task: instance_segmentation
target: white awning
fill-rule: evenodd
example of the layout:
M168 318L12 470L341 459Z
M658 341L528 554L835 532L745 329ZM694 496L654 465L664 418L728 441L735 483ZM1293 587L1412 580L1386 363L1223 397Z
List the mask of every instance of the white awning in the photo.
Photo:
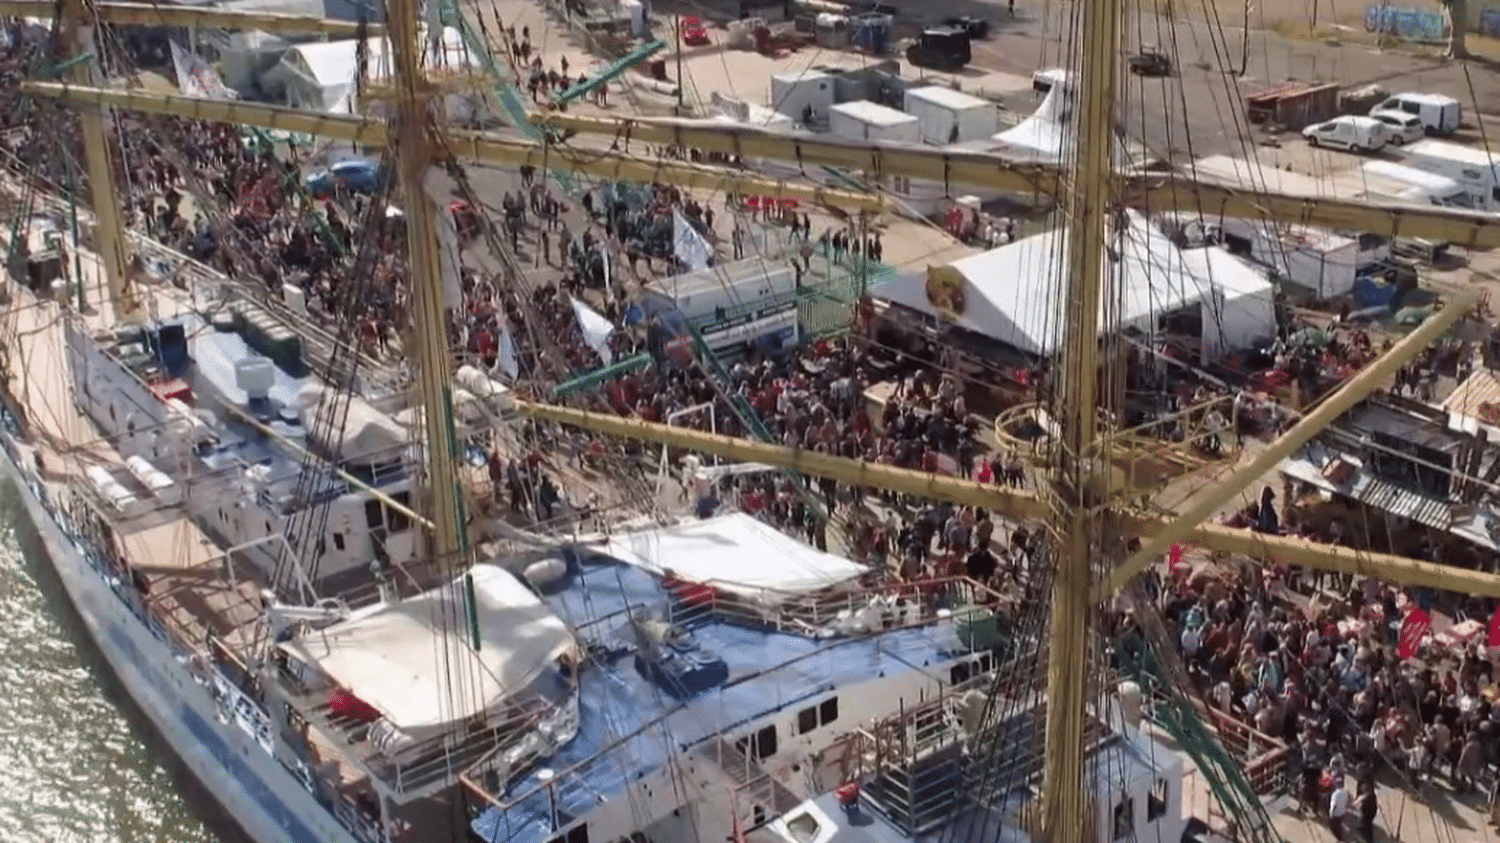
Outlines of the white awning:
M303 636L279 646L291 657L317 668L336 684L374 707L393 725L418 741L447 726L499 707L524 690L575 644L567 626L529 589L503 568L480 564L472 569L480 645L477 651L469 646L459 586L453 584Z
M604 550L608 555L660 575L669 573L679 579L712 585L725 591L770 602L790 596L820 591L850 582L866 572L865 567L846 559L813 548L744 513L736 513L719 517L612 537Z

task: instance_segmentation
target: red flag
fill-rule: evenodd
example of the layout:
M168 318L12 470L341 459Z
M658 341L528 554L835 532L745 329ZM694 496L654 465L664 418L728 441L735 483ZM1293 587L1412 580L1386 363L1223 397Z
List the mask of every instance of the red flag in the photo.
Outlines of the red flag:
M1500 608L1497 608L1495 615L1491 618L1487 639L1487 646L1492 647L1500 647Z
M1175 543L1170 546L1168 557L1168 565L1169 573L1174 575L1178 573L1187 549L1187 547L1179 543Z
M334 715L371 723L381 720L381 713L368 703L343 688L335 688L330 693L328 699L329 709Z
M1427 613L1419 608L1414 608L1406 616L1401 626L1398 641L1398 654L1401 659L1408 659L1415 655L1424 637L1431 631L1431 620Z

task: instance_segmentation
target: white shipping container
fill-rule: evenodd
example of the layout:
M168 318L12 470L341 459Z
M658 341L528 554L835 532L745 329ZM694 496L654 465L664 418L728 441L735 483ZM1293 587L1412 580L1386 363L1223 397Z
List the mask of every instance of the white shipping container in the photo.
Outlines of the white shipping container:
M1245 249L1250 260L1275 271L1283 278L1310 290L1321 300L1337 297L1352 290L1360 260L1360 243L1356 240L1323 230L1301 226L1284 227L1264 221L1225 218L1221 223L1229 250Z
M835 101L835 81L833 75L820 70L808 70L798 73L772 75L769 106L772 110L784 115L799 123L807 123L810 108L813 123L828 119L829 112Z
M920 142L918 118L900 111L868 101L862 100L834 105L830 113L830 131L836 137L853 141L872 141L906 143L914 144Z
M993 103L943 86L927 86L906 91L904 99L905 112L918 118L921 141L926 143L940 145L963 143L987 139L999 130L998 110Z

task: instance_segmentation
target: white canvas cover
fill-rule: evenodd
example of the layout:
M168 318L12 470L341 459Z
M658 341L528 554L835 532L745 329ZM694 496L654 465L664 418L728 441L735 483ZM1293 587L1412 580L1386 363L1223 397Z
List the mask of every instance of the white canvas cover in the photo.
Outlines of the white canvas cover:
M708 584L729 592L773 603L780 597L810 593L849 583L866 572L864 567L846 559L813 548L742 512L666 527L611 537L604 550L608 555L660 575L668 573L683 580Z
M330 424L318 422L320 411L325 419L338 419L337 406L321 411L320 407L340 397L340 391L309 384L302 392L300 416L310 442L328 455L337 454L342 461L358 464L390 461L410 440L408 433L395 419L374 407L358 395L345 395L340 399L348 402L344 414L344 424L342 430L329 430Z
M525 690L532 681L575 645L567 625L510 573L492 564L472 568L480 643L477 651L468 646L459 587L452 586L431 591L279 645L289 656L317 668L331 680L378 710L390 723L417 741L443 731L449 724L482 714ZM450 672L463 686L462 692L446 693L443 677Z

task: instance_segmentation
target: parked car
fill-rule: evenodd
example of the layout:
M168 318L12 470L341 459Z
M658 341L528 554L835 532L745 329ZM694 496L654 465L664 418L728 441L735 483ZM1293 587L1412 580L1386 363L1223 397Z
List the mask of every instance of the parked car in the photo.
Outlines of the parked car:
M382 189L384 181L384 174L381 166L377 163L361 159L355 159L335 163L327 170L315 173L306 177L304 184L307 191L315 197L321 198L329 196L340 190L353 193L374 194Z
M1376 109L1370 113L1370 117L1377 120L1386 125L1388 129L1390 144L1399 145L1420 140L1424 137L1426 131L1424 125L1419 117L1399 111Z
M1456 99L1443 95L1415 93L1402 93L1387 98L1371 109L1371 116L1380 111L1399 111L1419 118L1428 134L1439 135L1451 134L1460 128L1462 121L1462 104Z
M1375 152L1384 148L1389 141L1389 132L1385 124L1373 117L1349 116L1340 116L1331 120L1306 127L1302 133L1312 146L1368 152Z

